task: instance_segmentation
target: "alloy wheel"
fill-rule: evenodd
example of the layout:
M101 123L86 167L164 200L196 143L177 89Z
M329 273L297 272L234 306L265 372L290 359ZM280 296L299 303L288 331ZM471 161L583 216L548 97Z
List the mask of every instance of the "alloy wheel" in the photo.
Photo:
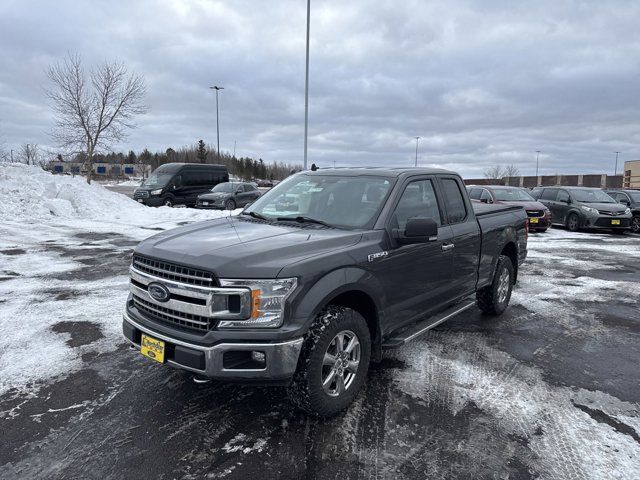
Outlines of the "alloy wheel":
M506 268L502 268L498 282L498 302L502 304L506 301L509 292L510 282L510 276L509 272Z
M354 383L360 362L361 354L361 346L357 336L352 330L343 330L336 335L330 343L324 356L322 368L321 378L323 389L329 396L336 397L344 393Z
M631 223L631 229L633 233L640 233L640 216L634 216Z

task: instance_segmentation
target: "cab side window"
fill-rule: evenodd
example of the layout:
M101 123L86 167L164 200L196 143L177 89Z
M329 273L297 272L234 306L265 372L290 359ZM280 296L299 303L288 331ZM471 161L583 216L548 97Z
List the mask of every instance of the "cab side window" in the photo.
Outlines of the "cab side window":
M567 191L563 190L559 190L558 194L557 195L557 201L559 202L568 203L569 199L569 195Z
M458 183L455 179L449 178L444 178L441 180L442 184L449 223L453 224L461 222L466 218L467 214L465 202Z
M431 180L418 180L408 184L403 193L398 203L392 216L392 228L397 228L404 230L408 219L416 217L431 218L440 226L442 222L440 210L434 188Z

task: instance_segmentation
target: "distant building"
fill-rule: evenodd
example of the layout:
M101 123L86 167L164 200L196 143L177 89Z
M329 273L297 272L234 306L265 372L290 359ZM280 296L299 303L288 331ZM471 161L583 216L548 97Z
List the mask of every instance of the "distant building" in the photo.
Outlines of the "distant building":
M93 163L93 172L95 176L114 177L140 177L147 176L151 170L151 165L133 164L127 163L122 165L118 164L104 163ZM53 174L70 174L77 175L86 173L82 162L72 162L50 161L48 168Z
M629 161L624 161L624 171L623 184L624 188L640 188L640 160L633 160Z

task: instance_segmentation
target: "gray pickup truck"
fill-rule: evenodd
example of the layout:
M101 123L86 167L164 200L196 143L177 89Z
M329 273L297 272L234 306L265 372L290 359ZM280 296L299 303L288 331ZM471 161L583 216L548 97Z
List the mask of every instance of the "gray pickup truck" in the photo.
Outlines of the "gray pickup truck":
M461 178L453 172L435 169L354 168L307 171L289 177L246 208L240 215L200 222L161 233L141 242L134 251L130 272L130 289L123 320L123 336L144 356L195 373L197 378L287 385L292 402L303 410L328 417L347 407L365 382L370 361L380 360L384 349L396 348L446 320L476 305L488 315L500 315L507 307L519 268L527 254L527 215L520 206L471 204Z

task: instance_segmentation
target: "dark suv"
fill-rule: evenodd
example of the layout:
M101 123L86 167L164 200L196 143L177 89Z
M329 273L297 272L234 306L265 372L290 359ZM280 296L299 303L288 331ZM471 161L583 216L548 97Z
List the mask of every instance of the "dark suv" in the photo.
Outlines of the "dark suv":
M563 187L538 187L533 190L531 195L551 210L552 224L565 226L570 231L577 231L581 228L608 229L620 234L629 229L632 217L630 208L620 204L600 189L596 188L561 186Z
M211 209L224 209L233 210L239 207L244 207L253 202L262 195L255 185L251 183L229 182L217 184L210 192L199 195L196 204L196 208Z
M640 233L640 190L623 189L625 190L607 190L606 193L621 204L630 208L632 213L631 230L634 233Z

